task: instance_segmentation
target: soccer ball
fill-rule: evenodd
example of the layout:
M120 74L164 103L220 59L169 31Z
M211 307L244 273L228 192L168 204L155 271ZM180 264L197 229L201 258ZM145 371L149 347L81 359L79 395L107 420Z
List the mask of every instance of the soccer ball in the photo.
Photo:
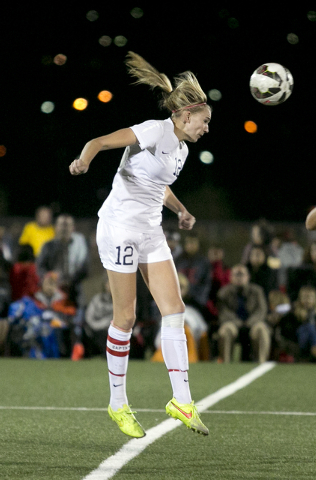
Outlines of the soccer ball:
M250 90L253 97L260 103L267 105L278 105L288 99L292 92L294 83L292 75L288 69L281 65L276 63L265 63L255 70L250 79Z

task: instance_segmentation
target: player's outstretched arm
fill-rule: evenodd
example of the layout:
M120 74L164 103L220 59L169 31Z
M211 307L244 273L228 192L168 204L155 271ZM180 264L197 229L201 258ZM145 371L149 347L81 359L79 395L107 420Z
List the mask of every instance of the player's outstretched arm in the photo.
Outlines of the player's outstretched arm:
M196 221L195 217L189 213L182 203L178 199L171 190L169 186L166 186L164 200L163 204L172 211L178 215L179 221L179 228L186 230L191 230Z
M128 146L132 145L138 142L138 141L133 131L129 128L125 128L104 136L93 139L86 144L83 149L81 153L80 158L75 160L70 164L69 168L71 175L78 175L83 174L87 172L90 164L94 157L102 150L107 150L119 148L124 148Z
M316 207L309 212L309 213L306 218L305 224L307 230L315 230L316 228Z

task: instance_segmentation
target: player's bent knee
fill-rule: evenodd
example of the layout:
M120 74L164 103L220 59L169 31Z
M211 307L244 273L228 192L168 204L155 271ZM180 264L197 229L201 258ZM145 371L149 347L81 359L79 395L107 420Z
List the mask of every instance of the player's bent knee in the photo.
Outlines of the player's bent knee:
M127 331L131 330L135 324L136 318L135 314L128 316L121 315L119 316L114 316L112 323L113 326L117 328L122 330Z
M171 304L162 305L158 305L160 312L163 317L166 316L181 313L182 315L185 311L185 304L183 303L181 299L178 299L180 300Z

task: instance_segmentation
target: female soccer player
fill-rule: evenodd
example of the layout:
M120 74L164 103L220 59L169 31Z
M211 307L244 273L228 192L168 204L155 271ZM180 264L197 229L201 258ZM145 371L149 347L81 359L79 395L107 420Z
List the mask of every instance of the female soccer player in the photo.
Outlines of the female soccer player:
M163 121L150 120L89 141L84 147L79 159L74 160L69 167L72 176L86 173L93 158L102 150L125 148L121 162L113 182L112 191L98 212L97 241L100 258L108 274L113 301L113 321L108 331L107 348L107 359L111 394L108 410L110 417L116 422L123 433L138 438L145 436L144 428L139 424L129 406L126 394L126 376L132 328L135 322L136 288L136 274L138 267L162 315L161 342L164 360L169 373L174 397L166 404L166 413L182 422L189 428L206 436L210 432L201 421L191 396L188 379L188 359L186 339L184 331L184 304L181 298L178 279L171 253L161 226L163 204L179 216L179 229L191 230L195 222L194 218L172 192L169 186L176 180L183 167L188 154L187 142L197 142L209 129L208 125L211 118L211 108L206 104L207 98L196 78L189 70L175 78L175 89L165 74L160 73L137 54L129 51L126 62L129 73L136 78L136 82L159 88L162 93L161 107L171 111L171 117Z

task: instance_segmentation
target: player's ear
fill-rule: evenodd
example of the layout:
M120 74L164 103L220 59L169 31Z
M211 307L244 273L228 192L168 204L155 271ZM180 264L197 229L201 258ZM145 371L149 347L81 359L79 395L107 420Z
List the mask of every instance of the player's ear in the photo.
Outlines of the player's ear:
M191 112L189 110L185 110L183 114L183 119L184 123L190 123L191 116Z

